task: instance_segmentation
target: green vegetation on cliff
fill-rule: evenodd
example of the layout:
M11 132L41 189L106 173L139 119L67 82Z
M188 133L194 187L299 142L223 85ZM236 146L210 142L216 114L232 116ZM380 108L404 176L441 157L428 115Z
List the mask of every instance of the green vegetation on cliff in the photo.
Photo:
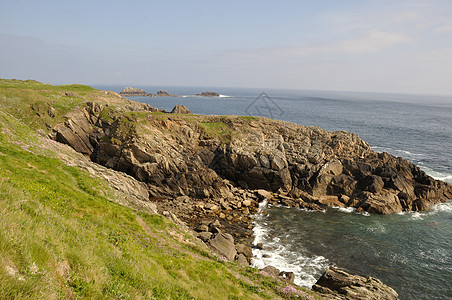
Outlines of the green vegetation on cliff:
M0 295L6 299L73 299L77 298L136 299L272 299L286 296L281 290L286 284L261 275L254 269L223 261L210 253L206 247L188 233L161 216L120 205L121 200L106 180L91 175L87 172L60 160L61 155L70 155L72 150L37 134L35 130L44 130L64 120L64 114L89 101L104 94L89 87L77 85L61 86L56 87L31 81L0 80ZM206 122L206 132L221 133L228 128Z

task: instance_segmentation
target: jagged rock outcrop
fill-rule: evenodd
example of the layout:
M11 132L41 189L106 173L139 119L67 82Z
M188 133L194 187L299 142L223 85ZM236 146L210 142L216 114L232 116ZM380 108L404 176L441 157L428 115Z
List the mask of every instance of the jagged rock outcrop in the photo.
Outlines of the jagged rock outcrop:
M125 96L144 96L144 97L148 96L152 96L152 94L148 93L141 89L130 87L125 87L120 93L120 95Z
M331 132L315 127L307 127L291 123L261 118L243 118L239 117L148 115L145 121L127 113L132 107L127 106L120 111L94 103L88 103L86 107L67 115L67 122L54 127L54 138L91 157L93 161L128 174L147 184L151 195L155 197L175 197L186 195L194 199L213 199L221 212L220 200L230 200L237 196L233 189L241 188L245 190L262 189L277 194L281 203L305 207L315 205L348 206L372 213L391 213L426 210L430 205L452 199L452 187L446 183L432 179L416 166L405 160L386 153L376 153L355 134L342 131ZM142 109L151 112L157 110L143 105ZM247 211L252 211L256 206L250 206Z
M313 287L312 290L329 295L327 299L342 299L353 300L357 299L382 300L382 299L389 300L394 300L399 299L397 292L377 279L370 277L366 278L361 276L350 274L344 270L334 267L330 267L319 279Z
M191 113L189 109L186 106L182 105L175 105L172 111L171 112L171 113L176 114L189 114Z

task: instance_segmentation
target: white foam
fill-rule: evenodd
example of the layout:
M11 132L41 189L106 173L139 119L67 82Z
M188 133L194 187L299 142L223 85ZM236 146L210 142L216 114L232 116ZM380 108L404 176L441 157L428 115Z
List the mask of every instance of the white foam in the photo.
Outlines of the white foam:
M341 212L346 213L355 213L364 216L369 216L371 215L367 212L358 212L356 208L352 207L331 207L335 209L336 209Z
M419 212L415 212L411 214L411 218L414 220L423 220L423 214L422 214Z
M222 98L230 98L234 96L232 96L220 94L219 97Z
M386 233L386 229L384 225L380 223L378 223L373 226L370 226L365 230L369 232L382 233Z
M340 211L346 213L351 213L356 211L356 208L352 207L333 207L336 208Z
M320 210L316 210L304 208L292 208L288 207L286 208L301 210L299 211L314 213L326 213L327 210L325 209ZM287 206L283 206L281 207L285 207Z
M371 147L374 151L381 152L389 152L393 149L388 147L375 146L371 146Z
M424 154L417 153L413 153L409 151L401 149L397 149L396 151L395 149L395 152L399 152L410 156L424 156Z
M264 249L253 249L253 258L251 262L251 265L260 269L270 265L282 271L293 272L295 276L294 283L302 287L311 288L317 279L313 276L323 272L328 268L330 264L326 258L322 256L310 256L299 253L295 253L288 250L283 243L280 243L280 239L276 237L272 238L268 238L268 230L262 214L263 210L268 206L263 201L259 206L259 213L255 216L254 227L253 229L255 238L254 243L264 243Z
M452 201L450 201L450 202L438 204L434 205L431 209L432 212L452 212Z
M428 175L437 180L445 181L451 183L452 183L452 174L445 173L436 171L428 167L422 166L421 165L421 169Z
M372 149L378 152L386 152L395 154L396 153L401 153L407 156L416 156L420 157L421 156L425 156L425 154L418 153L414 153L407 150L401 149L394 149L390 147L375 146L371 146Z
M259 203L258 212L259 213L261 213L267 208L268 204L268 200L266 198L261 202Z

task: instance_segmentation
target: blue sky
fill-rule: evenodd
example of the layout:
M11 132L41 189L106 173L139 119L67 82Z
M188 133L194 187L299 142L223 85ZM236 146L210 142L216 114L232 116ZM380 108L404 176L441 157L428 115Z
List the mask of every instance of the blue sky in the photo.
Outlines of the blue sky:
M0 0L0 78L32 79L55 84L79 83L101 85L213 86L363 91L452 95L452 0L380 0L244 1L143 1L139 0L119 1L48 1Z

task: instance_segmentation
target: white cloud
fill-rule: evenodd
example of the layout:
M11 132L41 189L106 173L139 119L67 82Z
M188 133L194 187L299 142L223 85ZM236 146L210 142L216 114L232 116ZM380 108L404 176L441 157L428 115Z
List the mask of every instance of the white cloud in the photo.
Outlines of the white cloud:
M328 43L324 43L315 45L299 46L292 46L272 48L251 49L229 52L225 55L240 59L248 59L253 58L258 60L273 61L290 60L304 57L324 55L347 54L364 54L377 53L398 45L412 42L411 38L403 34L396 32L387 32L376 30L369 30L353 38L338 40Z
M452 33L452 20L449 20L445 22L442 22L442 24L436 27L434 30L435 33Z
M333 45L329 45L318 47L314 47L314 50L321 53L373 53L379 52L400 44L406 43L412 41L409 37L400 33L394 32L385 32L377 30L371 30L355 38L342 40L332 44Z

